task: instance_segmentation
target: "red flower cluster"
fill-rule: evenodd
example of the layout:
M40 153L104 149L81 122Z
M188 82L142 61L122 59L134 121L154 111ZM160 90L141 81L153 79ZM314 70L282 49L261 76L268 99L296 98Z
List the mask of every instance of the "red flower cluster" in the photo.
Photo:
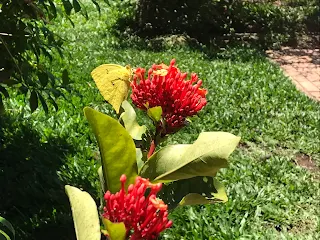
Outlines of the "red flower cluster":
M131 240L149 240L156 239L163 230L172 226L172 221L168 221L168 216L167 205L161 200L156 198L156 194L161 190L162 184L151 184L148 179L145 179L138 176L135 181L135 184L131 184L128 188L128 192L126 193L125 188L126 176L122 175L120 179L122 186L120 191L115 194L111 194L108 190L105 195L104 198L106 202L102 216L112 222L124 222L127 232L127 237Z
M201 88L202 82L195 73L191 73L191 79L186 81L187 73L182 73L175 65L175 60L173 59L168 67L166 64L154 65L149 70L147 79L145 79L145 74L146 70L142 68L136 68L134 76L131 85L132 89L132 93L131 97L134 104L141 109L146 110L153 107L160 106L162 107L162 117L164 122L160 123L163 130L162 135L175 132L185 125L187 117L195 115L205 106L207 102L205 97L207 90Z

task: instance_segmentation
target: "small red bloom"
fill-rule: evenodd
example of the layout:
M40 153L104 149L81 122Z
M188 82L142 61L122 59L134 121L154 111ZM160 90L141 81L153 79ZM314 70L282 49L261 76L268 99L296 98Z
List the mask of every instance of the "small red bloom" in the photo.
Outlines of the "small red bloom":
M124 187L126 180L126 176L122 175L120 179L122 186L120 191L112 195L109 191L105 194L104 198L106 202L102 216L112 222L124 222L127 232L127 237L131 240L149 240L156 239L163 230L172 226L172 221L168 221L168 216L167 205L161 200L156 198L156 194L161 190L162 184L151 184L148 179L145 179L138 176L135 181L135 184L131 184L126 192Z
M145 69L141 68L136 68L132 84L131 82L132 92L131 97L134 104L139 108L145 110L152 107L161 106L162 108L162 118L164 119L164 123L160 123L162 130L163 128L162 135L173 133L177 131L186 124L186 118L197 114L207 103L205 96L207 94L207 90L201 88L202 82L195 73L191 73L191 79L186 81L187 73L182 73L175 65L175 60L173 59L168 67L166 64L154 65L149 70L147 79L145 79Z

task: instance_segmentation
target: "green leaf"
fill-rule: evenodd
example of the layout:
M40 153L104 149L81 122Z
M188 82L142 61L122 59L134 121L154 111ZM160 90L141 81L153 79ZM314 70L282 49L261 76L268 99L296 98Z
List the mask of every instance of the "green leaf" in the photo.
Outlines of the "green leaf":
M10 82L10 78L12 74L13 71L11 70L1 69L0 72L0 83L8 84L6 83Z
M108 190L113 193L118 192L121 186L120 177L122 174L126 174L127 178L126 186L127 186L135 181L137 175L136 152L135 145L132 138L119 122L114 119L91 108L87 107L84 110L85 115L93 131L98 142L102 160L102 165L104 177Z
M48 98L50 102L51 102L57 112L59 109L59 108L55 100L56 99L54 99L49 95L48 94Z
M80 11L81 9L81 7L78 1L77 0L73 0L73 7L76 13Z
M138 140L142 140L142 136L146 131L146 126L140 126L137 121L136 118L136 113L134 109L130 104L127 100L123 101L121 107L122 107L124 111L120 116L119 120L120 120L123 122L124 126L129 133L133 139Z
M45 72L38 72L38 78L42 86L45 87L48 83L49 79L48 78L48 74Z
M12 239L8 236L10 235L7 235L4 231L0 229L0 240L10 240Z
M141 149L142 148L136 148L136 160L138 169L140 169L143 165L144 164L143 157L143 153Z
M44 110L47 115L49 111L48 108L48 107L45 100L41 95L42 94L38 94L39 99Z
M204 183L199 185L195 185L193 186L197 186L199 192L200 186L206 185L207 188L211 188L213 192L194 193L192 192L188 194L180 201L179 205L183 206L188 205L206 204L210 204L218 202L227 202L228 200L223 184L214 178L209 177L207 178L211 181L211 185L210 187L210 183Z
M68 70L66 69L64 69L62 73L62 77L63 85L68 85L70 81L69 74L68 75Z
M73 7L69 0L62 0L65 11L67 15L70 15L71 13L71 11Z
M162 189L158 196L165 202L169 205L169 209L173 209L179 205L183 206L185 205L210 204L220 202L226 202L228 199L223 186L219 181L212 177L192 177L194 178L185 179L173 182L169 184L165 184Z
M5 109L2 98L2 95L0 95L0 115L1 115L5 113Z
M125 224L122 222L120 222L114 223L107 219L103 218L102 221L107 231L108 237L111 240L125 240L126 238L126 231Z
M78 188L66 185L65 190L69 198L72 211L73 218L77 239L78 240L100 240L101 236L100 229L99 217L96 204L90 195L86 192L82 191Z
M102 191L104 193L106 192L106 188L105 190L106 184L104 178L102 167L103 166L99 167L98 172L98 174L99 178Z
M101 9L99 4L94 0L91 0L96 7L97 11L98 9L99 15L101 13Z
M141 169L140 174L139 175L145 178L149 178L151 181L158 182L175 181L175 180L191 178L197 176L215 176L219 169L227 166L227 159L234 150L239 142L240 138L232 134L225 132L203 132L193 144L184 144L168 146L160 150L151 156Z
M51 12L52 13L54 18L58 17L57 16L57 12L56 7L54 3L55 2L49 1Z
M148 116L155 122L159 122L161 118L162 114L162 107L160 106L155 106L157 107L149 108L147 111Z
M29 101L30 105L31 112L34 112L38 107L38 97L37 92L33 90L31 93Z
M7 90L5 89L7 88L5 88L0 85L0 93L1 91L3 95L7 98L9 98L9 94Z
M4 218L0 216L0 223L10 230L10 231L13 235L14 239L15 237L15 231L12 225L9 221Z

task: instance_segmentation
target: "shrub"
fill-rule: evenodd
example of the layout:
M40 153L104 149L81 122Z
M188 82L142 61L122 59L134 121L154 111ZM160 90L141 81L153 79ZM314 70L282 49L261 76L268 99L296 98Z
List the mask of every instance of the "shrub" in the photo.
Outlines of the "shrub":
M57 1L51 0L36 1L28 0L23 1L5 0L0 3L0 50L1 54L0 65L0 109L4 111L3 97L9 97L8 89L13 88L24 95L29 97L31 111L34 111L38 106L39 100L45 112L49 112L47 102L51 102L55 109L58 109L55 99L63 95L63 89L65 89L69 81L68 71L65 68L60 75L53 75L50 70L50 66L58 52L61 58L63 57L63 50L62 46L63 40L48 28L48 24L59 14L65 15L73 23L68 16L73 12L81 12L85 17L89 17L78 0L73 0L72 3L68 0ZM95 0L91 1L99 8Z
M196 38L203 42L208 42L210 39L225 35L232 36L236 33L254 33L258 35L258 39L262 46L267 46L276 43L281 43L296 39L298 34L303 33L310 25L309 29L317 29L318 24L315 16L319 16L319 7L317 7L315 0L311 1L300 0L284 1L277 3L273 0L256 2L239 0L205 0L195 1L189 0L185 1L177 0L152 1L148 0L139 0L135 6L131 5L131 12L135 11L135 14L126 14L119 17L115 27L122 32L124 28L130 27L133 32L145 37L153 37L168 34L187 34L192 37Z

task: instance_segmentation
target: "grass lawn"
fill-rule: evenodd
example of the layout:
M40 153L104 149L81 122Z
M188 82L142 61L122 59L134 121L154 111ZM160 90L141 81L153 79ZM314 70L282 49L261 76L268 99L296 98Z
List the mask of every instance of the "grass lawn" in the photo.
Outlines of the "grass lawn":
M320 239L320 128L320 104L308 98L298 91L277 66L271 63L261 54L255 50L236 47L228 49L218 54L189 47L174 46L154 49L150 46L150 42L135 39L119 40L109 32L109 26L113 19L113 13L103 4L101 18L95 10L93 6L87 5L90 18L87 22L82 16L71 16L76 24L74 29L67 19L59 19L51 27L66 40L65 48L67 53L64 58L51 64L52 70L57 73L67 67L72 79L72 92L58 102L59 112L51 111L47 117L41 109L30 115L28 105L20 95L6 102L8 115L0 118L0 203L0 215L5 217L14 224L19 239L75 239L70 207L63 188L66 183L79 187L98 197L97 169L99 156L97 145L82 112L83 107L90 106L112 115L113 111L103 100L90 76L92 69L103 63L148 67L155 63L164 62L168 64L172 58L176 58L179 68L184 71L196 72L209 90L207 105L197 118L187 127L167 140L171 143L189 143L195 140L201 131L228 131L243 138L241 143L230 159L230 167L220 172L218 178L225 184L229 198L228 203L175 209L171 216L175 225L162 235L161 239ZM312 158L316 166L306 169L296 164L307 157Z

